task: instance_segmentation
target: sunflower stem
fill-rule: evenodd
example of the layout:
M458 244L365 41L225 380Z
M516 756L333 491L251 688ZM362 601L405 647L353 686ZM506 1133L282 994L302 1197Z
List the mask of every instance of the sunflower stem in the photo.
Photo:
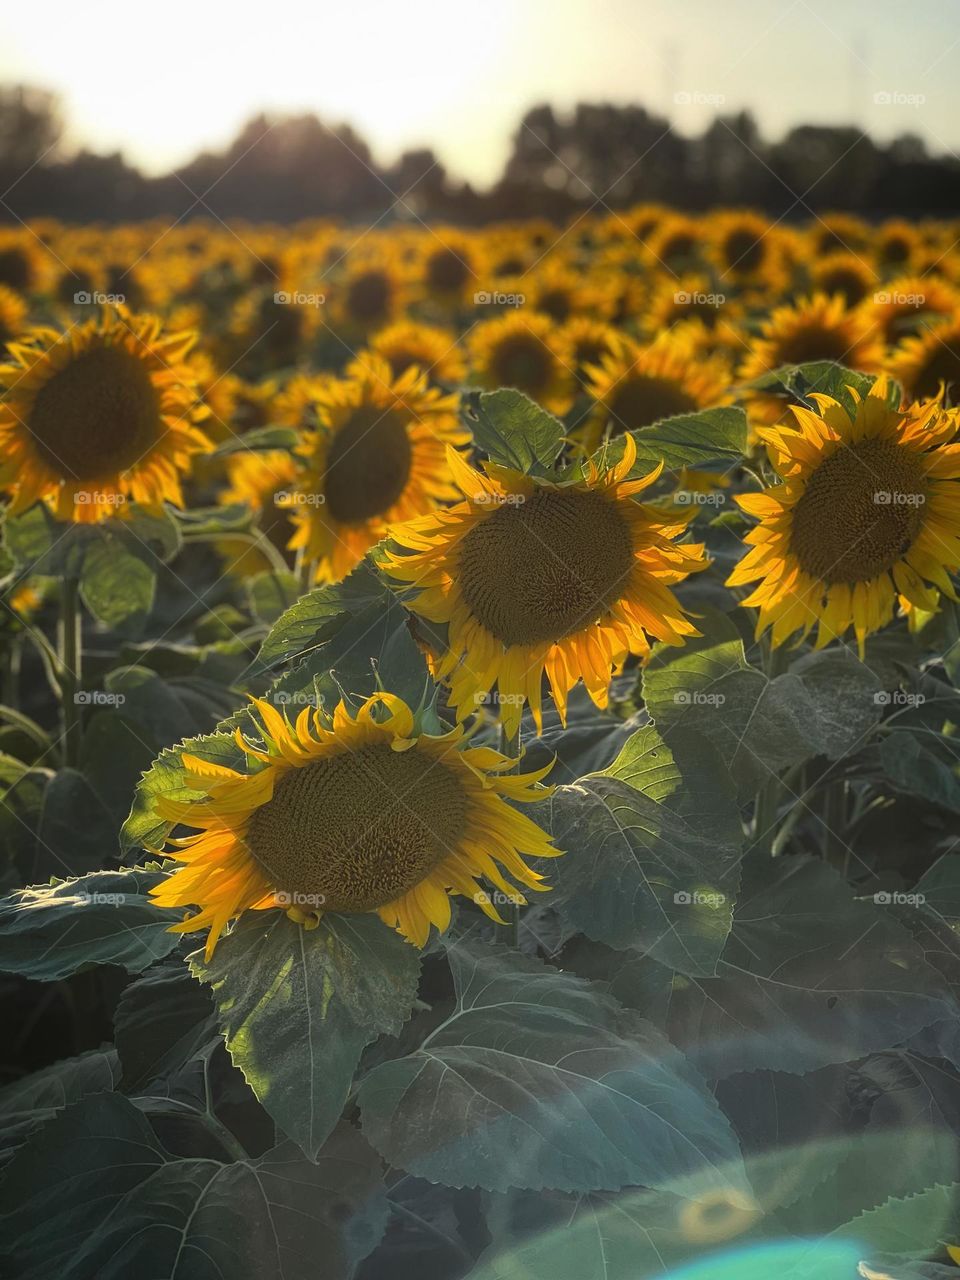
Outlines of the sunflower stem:
M501 754L515 761L514 772L519 769L520 744L520 726L519 721L514 733L508 735L503 722L501 713L501 719L499 727L499 749ZM511 938L513 946L518 950L520 946L520 906L518 902L511 902L508 908L508 926L511 930Z
M68 766L76 766L79 756L82 727L80 708L77 698L81 680L81 615L79 603L79 585L76 577L68 576L60 580L60 609L58 625L58 680L60 692L63 729L63 759Z
M823 848L824 858L846 878L849 873L850 851L844 837L847 826L847 809L846 782L841 778L827 789L824 800L823 827Z

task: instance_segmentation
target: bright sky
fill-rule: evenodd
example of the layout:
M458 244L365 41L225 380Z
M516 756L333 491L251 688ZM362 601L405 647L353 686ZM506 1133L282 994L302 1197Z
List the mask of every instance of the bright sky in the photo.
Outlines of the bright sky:
M431 145L452 174L483 184L497 177L522 110L542 100L564 109L579 100L637 102L668 115L684 133L698 132L716 112L752 108L766 136L777 137L796 122L855 123L882 141L907 131L922 135L934 153L960 149L960 0L754 0L273 0L169 0L144 6L127 0L44 0L43 6L8 3L0 14L0 81L28 83L57 91L63 102L71 144L118 151L150 173L162 172L205 149L225 146L255 111L315 112L328 122L350 121L385 163L409 146Z

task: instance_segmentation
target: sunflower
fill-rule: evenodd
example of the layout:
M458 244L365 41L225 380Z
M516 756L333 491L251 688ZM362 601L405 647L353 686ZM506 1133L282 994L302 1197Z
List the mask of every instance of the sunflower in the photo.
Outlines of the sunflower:
M451 682L451 700L462 720L497 682L502 721L508 734L517 731L524 702L529 702L536 725L541 728L541 682L546 673L560 718L565 719L567 694L581 677L596 706L606 706L612 669L630 654L647 655L651 637L674 645L697 633L668 587L707 565L700 545L674 543L693 513L664 512L632 500L659 477L662 465L640 480L628 480L636 459L636 444L628 435L620 463L607 469L591 459L581 480L550 483L496 466L481 475L451 451L450 464L466 499L453 508L395 529L383 566L392 577L417 589L409 607L431 622L449 624L448 648L437 671Z
M206 415L187 356L195 340L194 333L164 334L158 319L116 309L62 334L47 328L34 328L10 347L11 362L0 366L0 390L7 393L0 402L0 483L13 485L17 491L10 511L17 514L41 499L51 502L60 518L92 523L116 514L118 495L154 507L166 500L182 506L180 474L190 466L191 457L211 444L195 424Z
M235 739L249 762L246 770L235 770L185 753L182 759L184 785L199 796L191 800L157 799L156 809L163 820L196 828L199 833L173 842L172 856L185 865L150 892L159 907L199 906L199 912L172 927L173 933L209 929L204 955L209 958L229 921L248 911L283 907L296 922L315 927L323 913L374 913L413 944L423 948L433 924L442 932L451 922L450 893L472 897L490 918L503 922L478 883L482 875L521 904L526 899L504 873L531 890L544 890L543 877L527 865L523 856L557 857L547 834L512 805L540 801L549 791L536 785L553 765L531 773L506 773L517 763L488 747L467 747L462 726L442 735L424 733L408 706L395 695L379 692L362 704L354 718L342 701L331 718L307 706L292 725L268 701L254 700L263 747L251 743L238 728Z
M347 260L342 280L332 288L332 314L338 327L350 333L364 333L384 327L405 310L407 289L406 273L399 262L395 251L357 254Z
M815 262L810 271L810 280L815 291L826 294L840 294L848 307L853 307L870 296L879 288L880 277L877 271L856 254L841 251L822 256Z
M742 605L759 608L757 635L772 627L772 643L780 645L796 632L802 640L818 622L817 648L853 627L862 657L866 636L891 621L896 600L905 609L934 610L939 592L955 599L948 572L960 565L960 444L954 443L959 421L935 399L897 411L888 405L889 380L881 374L864 399L848 388L856 409L853 415L829 395L811 395L819 412L794 406L795 428L777 427L759 431L781 483L765 492L737 497L740 507L761 522L745 537L750 549L727 580L729 586L758 583Z
M0 283L0 355L4 354L8 344L23 334L28 309L25 300L14 290Z
M872 323L877 326L884 341L892 345L923 330L924 323L950 316L960 307L960 295L955 287L937 276L897 276L874 293L872 300L864 305Z
M479 240L450 228L441 227L431 231L431 235L425 240L419 271L422 286L428 295L447 305L456 305L465 301L478 289L482 287L489 274L489 269Z
M601 364L587 369L590 378L586 389L597 403L587 430L587 447L595 447L609 428L613 436L648 426L663 419L699 410L726 401L729 375L720 362L696 357L690 347L666 335L645 347L621 337L616 353L603 358Z
M675 272L688 269L701 258L704 246L704 228L699 221L681 214L670 213L661 220L645 240L646 247L656 266Z
M457 497L446 463L446 445L465 445L470 439L455 415L456 398L429 386L427 376L414 367L394 380L385 361L372 359L364 365L357 364L347 379L331 381L315 402L319 429L306 434L301 452L306 463L296 491L290 497L296 531L290 545L317 563L318 581L341 579L385 533L390 524L423 514L438 503Z
M604 357L615 353L619 347L620 339L616 329L603 321L589 316L576 316L556 331L556 339L564 365L574 371L574 375L580 384L588 380L588 366L600 364Z
M865 310L848 308L840 295L815 294L775 309L762 326L739 370L739 380L747 382L760 378L783 367L821 361L833 362L852 369L875 372L880 369L884 356L884 346L881 337ZM770 425L783 419L786 407L778 396L758 394L750 397L751 416L758 422Z
M810 247L814 256L818 256L840 250L851 252L863 252L868 249L873 235L871 228L860 218L854 215L838 212L818 217L808 233Z
M523 314L521 309L478 324L470 331L467 343L473 375L482 386L492 389L509 387L517 389L547 408L557 412L564 412L572 399L572 371L564 365L557 327L548 315L541 313Z
M708 255L715 265L721 284L761 281L779 285L784 282L779 230L771 227L767 220L752 212L745 211L719 211L707 219Z
M24 294L36 292L40 287L47 270L47 266L40 242L34 235L29 240L26 235L14 230L0 230L0 284Z
M873 244L874 259L884 268L892 268L901 271L909 267L919 254L923 243L921 234L915 226L901 219L894 219L886 222L878 229Z
M370 339L370 349L378 356L387 361L394 377L399 377L415 365L428 374L431 381L453 385L461 383L465 375L465 362L454 332L446 328L410 321L401 321L383 329Z
M297 461L286 450L263 450L231 455L226 460L228 484L218 494L219 504L226 506L236 503L244 503L257 513L261 531L280 552L286 548L294 531L289 511L284 504L285 497L294 487L298 473ZM226 534L216 540L216 549L228 563L228 572L238 578L247 578L271 568L266 556L247 541Z
M907 338L891 353L887 365L889 373L899 381L913 400L925 399L938 395L942 385L950 402L956 404L960 399L960 320L949 319L932 325L923 325L919 336Z

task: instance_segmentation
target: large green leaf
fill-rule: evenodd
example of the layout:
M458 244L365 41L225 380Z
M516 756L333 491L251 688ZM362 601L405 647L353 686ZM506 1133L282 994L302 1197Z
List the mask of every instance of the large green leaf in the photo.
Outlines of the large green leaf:
M333 1280L347 1280L359 1259L375 1245L386 1219L378 1164L358 1133L343 1124L312 1163L289 1142L255 1159L226 1164L207 1159L174 1159L160 1146L147 1120L132 1103L117 1094L101 1094L77 1103L27 1145L12 1160L4 1187L7 1255L21 1280L128 1280L132 1276L185 1280L314 1280L320 1274Z
M84 557L80 580L80 589L83 602L94 618L109 628L123 627L129 634L142 631L153 606L156 590L156 559L152 564L130 547L122 537L106 535L88 548Z
M175 1073L217 1039L213 1002L208 988L196 980L178 956L149 969L141 978L126 987L119 1000L115 1015L115 1039L125 1090L142 1089L155 1080Z
M794 858L747 863L731 933L714 978L688 977L674 982L669 1024L671 1036L709 1078L762 1067L789 1072L802 1072L888 1048L934 1022L956 1013L946 982L925 959L922 950L888 908L855 898L842 878L822 861Z
M60 1060L0 1089L0 1163L5 1164L25 1141L64 1107L94 1093L112 1092L119 1084L120 1064L114 1049L90 1050L76 1057Z
M562 447L565 429L561 422L521 392L513 388L467 396L465 403L467 421L473 432L476 445L495 463L523 473L544 476L552 474Z
M136 974L177 947L178 936L169 932L169 926L181 919L182 911L159 909L148 897L148 890L162 879L163 873L154 865L115 871L101 871L46 886L27 887L0 900L0 970L39 980L55 980L96 965L113 964Z
M695 414L672 417L651 426L629 432L637 448L637 460L631 475L647 474L662 461L667 470L713 464L731 464L741 460L747 446L747 423L743 410L735 407L715 407ZM618 437L596 455L598 459L604 458L606 465L611 465L623 457L623 437Z
M668 747L652 725L636 731L610 767L557 790L548 805L553 838L564 854L550 870L559 887L557 906L563 915L589 937L617 948L640 948L665 965L690 974L712 975L729 932L738 881L742 829L728 771L709 741L678 730Z
M836 759L867 734L883 712L876 699L881 686L871 672L851 655L819 655L806 659L796 670L771 679L747 662L742 640L729 619L711 612L698 623L703 634L681 648L657 645L643 676L643 697L648 709L665 738L681 726L709 738L724 758L745 797L755 792L773 774L820 753Z
M703 1082L654 1027L619 1007L594 985L507 950L461 940L448 951L458 999L454 1012L413 1054L376 1066L363 1080L359 1094L364 1132L389 1162L422 1177L455 1186L595 1189L641 1183L656 1187L679 1177L710 1185L728 1178L739 1155L733 1134Z
M279 912L249 912L230 935L222 940L207 964L199 954L191 958L193 972L211 986L227 1048L257 1097L283 1131L312 1157L321 1147L341 1114L362 1049L380 1034L398 1034L416 996L420 953L373 915L325 915L316 931L306 931Z

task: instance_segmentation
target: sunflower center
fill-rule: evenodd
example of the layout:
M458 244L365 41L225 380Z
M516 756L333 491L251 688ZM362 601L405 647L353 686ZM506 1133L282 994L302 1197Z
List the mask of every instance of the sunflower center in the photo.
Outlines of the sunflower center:
M808 363L818 361L842 361L848 354L851 344L848 338L837 330L814 326L802 326L790 334L781 337L776 344L774 365Z
M348 289L347 308L351 316L363 322L376 320L387 311L391 298L390 283L385 274L379 271L370 271L357 276L350 284Z
M538 489L522 503L502 506L470 530L461 543L459 583L463 598L471 614L502 644L512 646L557 641L591 624L621 593L635 561L630 528L614 504L595 491Z
M444 292L455 292L463 288L470 273L470 269L466 262L455 252L451 249L444 248L439 250L430 256L427 266L427 279L431 288Z
M731 233L725 241L724 252L729 267L744 272L754 271L761 267L765 254L765 247L762 237L746 229L739 229Z
M614 435L648 426L663 419L693 411L698 407L694 398L670 379L643 375L636 375L622 380L609 401L609 417L613 424Z
M105 346L89 350L73 359L38 390L27 424L38 452L51 469L65 477L74 479L93 478L132 467L156 444L165 431L158 395L144 362L121 347Z
M397 409L384 410L375 406L361 406L355 410L348 422L336 433L329 453L325 485L326 504L332 517L342 524L359 524L384 514L401 496L411 472L412 451L404 417Z
M502 340L493 353L491 361L491 371L494 381L500 385L512 387L530 394L535 398L548 389L554 372L554 360L552 354L533 333L517 332Z
M950 337L945 340L937 341L935 346L931 348L928 358L920 368L912 389L915 396L922 399L933 397L939 394L941 381L946 385L948 403L954 404L957 399L957 385L960 381L960 340L954 337Z
M793 513L791 547L803 571L828 584L868 582L889 569L908 551L921 527L925 485L918 456L889 440L870 438L840 449L818 466L810 477Z
M277 783L272 800L256 811L246 834L250 851L272 886L297 900L296 894L327 911L366 912L393 902L428 877L431 871L455 850L466 826L468 800L454 772L415 748L397 754L385 742L338 754L286 772Z

